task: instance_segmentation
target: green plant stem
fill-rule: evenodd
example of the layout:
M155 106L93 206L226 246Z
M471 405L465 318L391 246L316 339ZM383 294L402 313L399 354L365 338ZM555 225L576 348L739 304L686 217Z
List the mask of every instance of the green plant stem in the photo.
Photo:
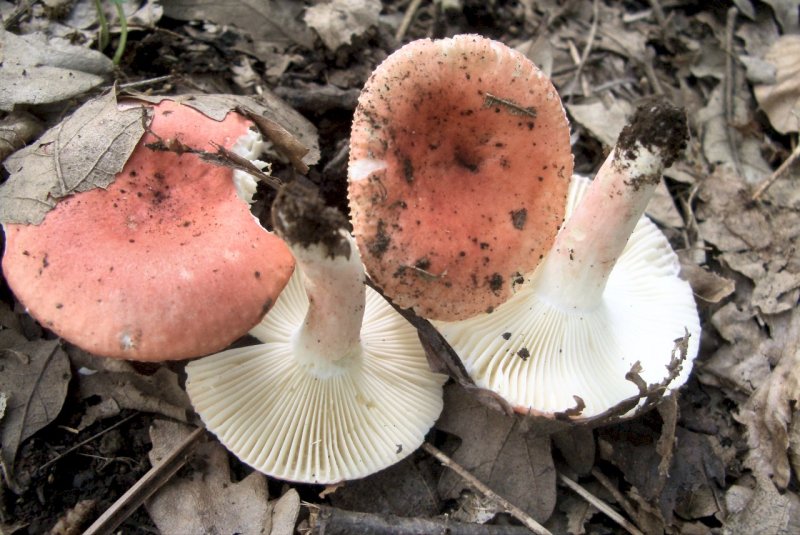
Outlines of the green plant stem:
M100 0L94 0L95 8L96 8L99 26L98 47L100 51L105 49L109 42L109 33L107 20L103 11Z
M121 0L113 0L120 22L120 38L113 59L113 63L115 66L119 64L126 47L128 30L127 21Z

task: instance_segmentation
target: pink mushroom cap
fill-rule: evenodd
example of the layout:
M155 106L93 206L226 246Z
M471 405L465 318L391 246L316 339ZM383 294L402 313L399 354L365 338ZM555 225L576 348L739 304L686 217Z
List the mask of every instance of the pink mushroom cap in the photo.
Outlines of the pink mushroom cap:
M355 234L369 275L395 303L428 318L450 321L464 319L491 310L511 297L514 285L535 268L551 246L563 218L572 165L568 123L561 101L549 79L526 57L500 43L475 35L463 35L448 39L414 41L394 53L375 70L362 91L352 126L349 172L350 209Z
M204 162L195 154L154 151L145 144L176 139L191 147L215 152L212 141L230 149L237 139L247 133L252 123L234 112L219 123L188 106L166 100L155 106L151 127L108 189L94 189L61 200L40 225L5 224L6 249L2 264L5 277L19 300L41 324L89 352L105 356L138 360L163 360L188 358L221 350L253 327L270 308L292 274L294 262L290 251L281 239L263 229L250 212L249 205L237 195L230 169Z

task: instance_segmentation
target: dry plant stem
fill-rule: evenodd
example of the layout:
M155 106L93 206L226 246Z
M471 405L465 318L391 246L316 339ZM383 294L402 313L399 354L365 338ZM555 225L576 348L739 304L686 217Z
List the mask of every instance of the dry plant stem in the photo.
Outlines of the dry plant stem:
M599 22L599 15L598 0L593 0L593 15L592 22L585 47L581 55L572 81L570 82L566 91L568 98L571 98L574 93L574 88L579 82L584 67L593 47Z
M37 469L40 474L48 467L57 462L64 457L83 446L93 441L108 432L118 427L139 414L138 412L126 417L112 425L81 442L72 446L52 459L43 464Z
M737 7L732 7L728 10L726 24L726 35L725 46L726 56L725 73L723 91L723 101L726 131L726 135L737 174L743 176L736 138L733 128L735 118L734 101L735 76L733 43L736 18L738 11Z
M322 505L308 506L311 511L311 533L322 535L417 535L423 533L427 535L523 535L531 533L528 528L520 526L501 526L456 522L445 518L409 518L386 514L378 514L353 512Z
M597 480L612 496L630 518L636 518L636 511L629 501L611 480L596 467L591 469L591 473Z
M449 457L429 443L425 442L422 447L426 452L433 456L445 466L454 471L470 485L486 497L494 501L523 524L534 533L538 535L552 535L550 531L540 524L526 513L514 505L504 498L498 495L464 468L456 463Z
M751 200L756 201L760 200L761 197L772 184L779 179L800 156L800 142L798 144L788 158L767 178L760 183L751 196Z
M166 457L154 466L107 510L85 531L83 535L102 535L111 533L147 499L172 478L177 471L186 463L190 451L194 444L205 432L205 428L197 428Z
M396 32L395 37L398 42L402 41L416 14L423 0L412 0L409 4L402 20Z
M634 525L614 510L607 504L593 495L574 481L560 473L558 475L560 481L575 492L592 505L605 514L611 519L622 527L632 535L643 535L643 533Z

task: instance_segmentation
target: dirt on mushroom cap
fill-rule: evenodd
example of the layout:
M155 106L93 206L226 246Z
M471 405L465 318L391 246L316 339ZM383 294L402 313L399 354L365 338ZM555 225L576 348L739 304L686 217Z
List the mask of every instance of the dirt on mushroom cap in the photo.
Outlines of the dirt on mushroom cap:
M525 57L499 43L478 36L466 35L438 41L422 40L407 45L388 58L373 74L361 94L353 125L350 159L350 203L355 234L369 274L399 306L414 308L418 314L435 319L461 319L491 310L509 297L519 273L530 273L550 246L562 219L567 188L572 171L568 124L559 98L549 80Z

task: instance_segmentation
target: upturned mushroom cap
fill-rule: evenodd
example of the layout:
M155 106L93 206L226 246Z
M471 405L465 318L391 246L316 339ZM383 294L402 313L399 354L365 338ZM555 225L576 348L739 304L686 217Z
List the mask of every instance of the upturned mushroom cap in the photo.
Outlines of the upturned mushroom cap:
M622 411L622 416L639 402L639 386L628 373L634 370L647 385L657 385L670 376L669 366L679 362L680 370L667 386L667 390L677 389L688 379L699 345L700 326L692 291L688 283L679 278L679 261L665 237L647 217L642 217L610 274L599 304L589 309L562 305L541 295L537 283L538 272L513 297L490 314L459 322L436 322L436 326L458 354L477 385L498 392L519 412L540 415L567 415L576 420L590 419L601 415L628 400L634 401ZM590 180L575 175L570 192L567 218L585 193ZM684 348L682 342L688 333L688 341Z
M188 358L220 350L249 330L268 311L291 275L294 264L290 251L280 239L264 230L250 213L249 205L237 195L230 169L209 164L195 155L150 150L145 144L173 139L195 148L214 152L213 141L231 150L238 139L248 135L251 123L234 112L218 123L190 107L164 100L157 106L148 132L108 189L95 189L66 198L50 211L40 225L5 224L6 244L2 271L18 299L41 324L86 350L99 355L138 360L159 360Z
M350 209L355 234L369 275L398 306L412 308L424 317L446 320L463 319L490 310L509 298L518 275L532 271L550 247L564 214L564 202L572 170L568 123L558 95L547 77L521 54L497 42L474 35L461 35L450 39L414 41L394 53L375 70L362 91L352 127L349 169Z
M227 351L191 362L187 367L187 389L194 407L208 428L240 459L260 471L274 477L296 482L329 484L364 477L402 460L420 446L442 409L442 387L445 377L431 372L415 330L376 292L368 288L359 350L354 356L335 363L322 362L296 351L297 329L303 322L309 305L299 267L271 311L252 332L263 344Z

